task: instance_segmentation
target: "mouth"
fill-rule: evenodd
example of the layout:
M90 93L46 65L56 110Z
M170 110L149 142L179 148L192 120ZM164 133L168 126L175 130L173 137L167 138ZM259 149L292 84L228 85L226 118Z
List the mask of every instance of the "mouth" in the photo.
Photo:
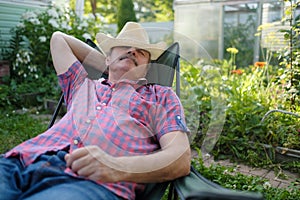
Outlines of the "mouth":
M134 57L130 55L124 55L120 57L119 60L121 61L127 59L128 59L132 60L136 67L137 65L138 67L138 64L135 58L136 57Z

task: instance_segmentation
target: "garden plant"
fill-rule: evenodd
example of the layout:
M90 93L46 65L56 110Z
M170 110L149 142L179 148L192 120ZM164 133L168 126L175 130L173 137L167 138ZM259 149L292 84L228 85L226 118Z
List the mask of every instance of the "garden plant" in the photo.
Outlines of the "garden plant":
M292 16L293 11L299 4L293 5L287 9L283 22L288 21L291 25L289 30L278 30L286 34L284 36L287 41L287 46L276 52L268 52L268 49L264 49L271 58L245 66L238 65L236 61L239 56L239 50L234 47L230 47L226 49L228 60L214 60L209 63L202 61L192 63L182 63L182 81L186 83L182 87L182 100L187 112L189 125L193 130L193 145L200 148L206 136L207 131L210 127L210 122L215 120L214 106L213 101L217 95L224 103L220 106L225 106L222 111L226 116L222 130L213 138L218 138L213 150L209 153L220 159L225 158L229 158L236 161L242 161L254 166L289 169L298 173L300 168L299 158L292 161L285 160L278 163L277 157L275 151L275 147L283 147L282 155L289 149L300 150L300 127L298 115L299 111L299 73L299 16L293 17ZM275 112L267 116L264 115L271 110L279 110L294 114L296 115L288 115L281 112ZM208 71L213 78L208 78L202 75ZM271 59L275 60L278 65L272 65ZM294 19L293 23L290 22L291 17ZM216 78L216 73L219 78Z
M94 40L96 34L101 29L102 32L109 32L109 29L104 25L105 19L99 14L96 19L93 15L91 15L80 17L74 11L64 7L51 6L51 7L45 10L28 11L23 14L19 23L15 28L11 30L13 36L9 43L9 48L5 49L1 49L1 52L3 59L10 61L10 78L6 80L7 84L0 86L1 95L0 96L1 101L0 106L11 105L11 104L15 106L19 105L24 93L39 93L36 97L41 104L43 97L51 97L59 95L59 89L57 84L55 72L54 73L49 46L50 40L52 33L58 30L67 33L84 41L88 39Z

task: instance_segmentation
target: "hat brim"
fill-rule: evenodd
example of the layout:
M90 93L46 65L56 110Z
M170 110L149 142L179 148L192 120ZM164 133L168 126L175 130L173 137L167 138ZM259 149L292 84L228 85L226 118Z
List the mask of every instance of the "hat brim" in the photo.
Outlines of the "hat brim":
M156 43L154 44L142 43L139 41L128 39L114 38L106 35L102 33L98 33L96 36L96 39L99 47L104 54L106 56L108 52L112 49L111 48L119 46L129 46L147 50L148 51L150 52L151 56L151 60L154 60L158 58L166 49L166 43L162 42Z

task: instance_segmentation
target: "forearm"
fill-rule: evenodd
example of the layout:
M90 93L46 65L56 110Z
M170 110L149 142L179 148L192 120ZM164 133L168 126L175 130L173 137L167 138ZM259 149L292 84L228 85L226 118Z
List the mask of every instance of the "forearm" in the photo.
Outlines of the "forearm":
M110 159L110 164L115 161L120 165L118 169L115 169L119 172L118 176L121 181L125 181L145 183L156 182L163 182L171 180L188 174L190 169L190 149L186 149L186 151L180 153L182 154L177 158L173 156L171 152L163 152L163 151L148 155L144 156L128 157L125 158L123 157L112 159ZM112 164L115 165L116 163Z
M103 55L95 49L91 47L87 44L78 39L61 32L55 32L52 36L50 43L50 47L54 65L56 70L58 74L61 74L68 70L69 66L77 60L84 64L88 65L100 71L105 72L105 63L103 63Z
M190 169L190 158L191 156L189 142L186 134L178 131L164 135L160 140L160 142L162 149L147 155L119 157L114 157L105 152L99 146L88 146L76 150L65 157L67 163L67 167L69 167L79 175L84 176L92 180L98 181L109 182L128 181L144 183L151 182L161 182L174 179L188 174Z

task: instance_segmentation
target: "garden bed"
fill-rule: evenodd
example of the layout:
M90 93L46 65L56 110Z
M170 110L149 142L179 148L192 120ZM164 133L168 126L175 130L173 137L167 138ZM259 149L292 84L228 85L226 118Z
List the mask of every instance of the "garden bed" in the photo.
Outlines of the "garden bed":
M287 162L296 161L300 162L300 150L287 148L286 147L274 146L267 144L258 143L264 148L265 148L267 155L268 153L269 158L273 158L276 162ZM253 145L254 143L255 142L250 142L250 145Z
M30 107L35 106L40 104L40 102L38 97L39 95L43 95L43 93L39 92L31 92L33 93L28 93L22 94L20 95L21 99L20 102L23 106L24 107Z
M1 60L0 63L0 84L3 84L3 78L10 75L10 71L9 62L4 60Z
M58 100L46 99L44 101L44 106L45 110L51 114L53 114L54 113L56 109L58 104ZM58 114L59 116L63 116L67 111L67 109L65 103L62 103L62 105L60 109Z
M270 152L275 152L275 161L282 162L296 161L300 161L300 152L299 150L291 149L283 147L274 147L270 145L265 144L261 144L267 149L267 151L269 154L269 156L272 156L272 153Z

